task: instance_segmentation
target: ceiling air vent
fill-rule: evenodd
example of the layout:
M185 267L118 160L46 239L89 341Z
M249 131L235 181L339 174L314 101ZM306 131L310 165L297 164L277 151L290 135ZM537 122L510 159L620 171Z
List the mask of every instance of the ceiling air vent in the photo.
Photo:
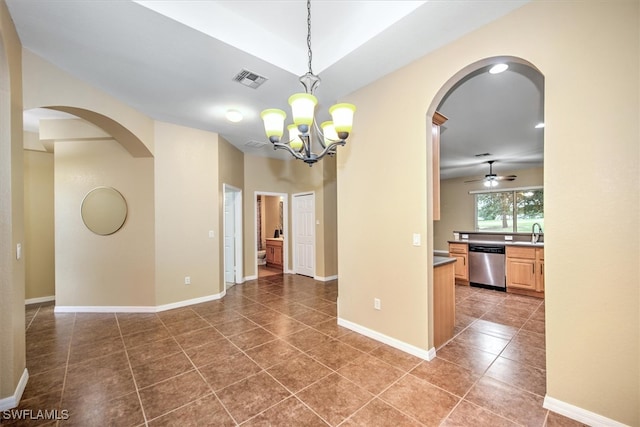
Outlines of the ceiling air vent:
M250 140L246 142L245 142L244 146L246 147L253 148L261 148L267 144L267 142L265 141Z
M257 88L265 82L266 82L267 78L252 72L245 69L243 69L232 79L235 81L245 86L255 89Z
M475 157L484 157L491 156L491 153L478 153L480 154L475 154Z

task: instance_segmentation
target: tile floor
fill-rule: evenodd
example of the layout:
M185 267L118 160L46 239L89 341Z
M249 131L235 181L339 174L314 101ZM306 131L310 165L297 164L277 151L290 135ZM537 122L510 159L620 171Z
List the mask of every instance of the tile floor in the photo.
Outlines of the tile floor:
M553 426L581 425L542 408L545 384L544 304L543 300L460 286L456 287L457 314L456 337L436 352L438 357L429 363L336 325L337 282L321 283L301 276L279 275L235 285L222 300L154 314L54 314L52 305L27 306L27 365L31 376L19 408L37 410L68 410L69 418L57 424L63 426L169 426L173 425L252 426ZM16 425L56 425L42 421L36 423L12 422Z

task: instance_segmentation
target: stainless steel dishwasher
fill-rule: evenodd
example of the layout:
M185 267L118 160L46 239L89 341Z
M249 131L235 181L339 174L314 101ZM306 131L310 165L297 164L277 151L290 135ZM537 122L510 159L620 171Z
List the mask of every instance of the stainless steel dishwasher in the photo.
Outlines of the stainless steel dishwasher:
M491 245L469 244L469 280L471 286L493 289L501 291L506 291L505 265L505 245Z

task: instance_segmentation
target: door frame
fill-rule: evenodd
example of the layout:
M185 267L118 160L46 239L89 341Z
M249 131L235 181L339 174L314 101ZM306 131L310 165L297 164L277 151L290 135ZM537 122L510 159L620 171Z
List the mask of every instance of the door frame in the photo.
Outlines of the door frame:
M252 250L255 269L255 278L258 279L258 263L257 254L258 250L257 245L258 228L257 223L257 196L272 196L281 197L283 202L283 230L284 234L283 245L283 274L291 273L289 270L288 243L289 239L289 232L288 217L289 213L288 204L288 200L289 194L287 193L260 191L255 191L253 198L254 228L253 245L252 243L253 251Z
M242 210L242 190L229 184L223 183L222 235L221 242L223 256L222 275L226 290L226 252L224 249L224 241L226 229L226 217L225 213L226 205L226 193L233 193L234 213L234 221L235 271L234 279L236 284L244 283L243 270L243 255Z
M316 216L315 212L316 202L316 198L315 191L307 191L293 194L292 195L292 242L294 262L293 265L293 274L298 274L295 270L296 266L295 261L295 253L296 243L295 238L296 234L295 225L296 224L295 217L296 213L295 208L295 204L293 201L295 197L304 196L308 195L313 197L313 209L314 207L313 216L313 256L312 263L313 261L312 274L313 272L312 278L317 279L316 270L316 261L317 255L316 251L317 247Z

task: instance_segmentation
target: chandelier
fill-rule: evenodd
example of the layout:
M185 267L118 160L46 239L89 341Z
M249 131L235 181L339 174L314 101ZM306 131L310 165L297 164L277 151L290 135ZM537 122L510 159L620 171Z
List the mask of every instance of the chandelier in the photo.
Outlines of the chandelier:
M281 142L286 114L282 109L269 109L262 111L261 116L263 120L267 137L275 149L284 149L298 159L303 161L311 166L326 155L332 156L336 154L337 146L344 146L351 130L355 106L347 103L341 103L333 105L328 109L333 120L323 122L318 126L314 116L317 99L313 94L320 84L320 77L312 73L311 26L311 11L310 0L307 0L307 24L308 72L298 79L303 86L306 92L293 94L289 99L294 123L287 126L288 134L288 142ZM314 152L312 145L319 146L320 152Z

